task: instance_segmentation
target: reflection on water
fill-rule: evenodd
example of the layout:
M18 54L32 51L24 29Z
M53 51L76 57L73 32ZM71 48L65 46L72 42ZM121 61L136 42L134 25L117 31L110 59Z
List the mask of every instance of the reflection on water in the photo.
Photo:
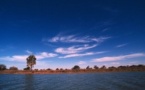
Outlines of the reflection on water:
M0 90L145 90L145 72L119 72L117 73L98 73L80 74L59 74L41 75L17 75L11 74L13 75L1 74L0 77Z
M34 79L32 74L26 74L25 77L24 81L25 79L25 90L34 90Z

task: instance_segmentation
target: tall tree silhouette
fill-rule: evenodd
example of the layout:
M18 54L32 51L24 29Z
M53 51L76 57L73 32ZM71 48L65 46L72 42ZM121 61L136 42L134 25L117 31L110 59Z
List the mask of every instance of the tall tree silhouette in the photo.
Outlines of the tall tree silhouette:
M26 57L27 63L27 67L28 67L32 70L33 67L36 63L36 57L34 55L30 55L30 57L29 55L27 59Z

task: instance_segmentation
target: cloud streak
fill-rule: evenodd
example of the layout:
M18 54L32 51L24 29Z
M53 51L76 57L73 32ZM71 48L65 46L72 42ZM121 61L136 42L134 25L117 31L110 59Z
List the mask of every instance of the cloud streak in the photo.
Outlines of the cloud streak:
M56 49L55 52L62 54L72 54L81 52L85 50L87 50L93 48L97 46L97 44L92 45L90 46L86 44L82 46L72 46L67 48L63 48L61 47Z
M123 44L122 44L115 46L118 48L123 47L127 45L127 43Z
M88 56L92 55L105 53L105 51L101 51L103 52L89 52L80 54L74 53L76 54L71 54L60 57L58 58L66 58L77 57Z
M26 53L31 54L33 53L29 50L26 50Z
M92 62L106 62L115 61L127 59L132 58L141 57L145 56L145 54L143 53L133 53L135 54L123 55L119 56L105 57L93 59Z
M66 35L68 36L62 35L58 35L50 39L43 39L43 41L53 42L54 43L58 42L71 43L86 43L95 42L100 43L110 38L111 37L104 37L102 36L97 38L95 37L86 36L82 37L75 35Z
M36 56L37 59L39 60L47 58L56 57L58 55L53 53L41 52L43 53L40 53L37 55Z
M0 60L5 60L12 61L25 62L27 57L29 56L27 55L14 55L12 56L0 57ZM57 55L58 54L44 52L42 52L40 53L35 55L37 59L37 60L41 60L47 58L56 57Z
M15 56L10 56L0 57L0 61L1 60L14 61L23 62L27 60L25 59L29 56L27 55L13 55Z
M84 61L80 61L76 64L83 65L87 63Z

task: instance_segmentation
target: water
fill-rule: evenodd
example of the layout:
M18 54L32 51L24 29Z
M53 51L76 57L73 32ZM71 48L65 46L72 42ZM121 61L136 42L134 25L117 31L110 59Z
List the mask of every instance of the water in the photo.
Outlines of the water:
M42 75L38 74L39 75L20 75L14 74L10 75L6 74L0 75L0 90L145 90L145 72L119 72L117 73L98 73L80 74L51 74L47 75L47 74Z

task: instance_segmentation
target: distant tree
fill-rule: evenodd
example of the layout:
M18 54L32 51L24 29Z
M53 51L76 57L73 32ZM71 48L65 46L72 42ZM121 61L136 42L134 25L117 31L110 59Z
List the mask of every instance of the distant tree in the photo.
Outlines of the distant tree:
M36 63L36 57L34 55L30 55L30 57L29 55L27 59L26 57L27 63L27 65L30 69L31 71L33 67Z
M47 70L53 70L49 68L48 68Z
M35 69L35 71L38 71L38 69Z
M63 70L63 68L60 68L60 70Z
M10 70L18 70L18 68L14 66L13 66L8 69Z
M6 70L6 65L2 64L0 64L0 70Z
M80 70L80 67L77 65L76 65L71 69L74 70Z
M89 65L88 67L87 65L86 69L90 69Z
M56 70L59 70L59 68L56 68Z
M145 65L140 64L136 66L138 67L137 68L140 70L145 71Z
M25 70L30 70L30 67L26 67L26 68L23 69Z
M107 68L109 69L107 70L111 71L115 71L116 69L116 67L112 66Z
M99 69L99 67L95 65L94 68L95 69Z
M136 66L138 67L145 67L145 65L140 64L138 65Z
M106 66L104 65L99 69L106 69Z
M126 71L127 67L128 66L119 66L117 69L120 71Z

